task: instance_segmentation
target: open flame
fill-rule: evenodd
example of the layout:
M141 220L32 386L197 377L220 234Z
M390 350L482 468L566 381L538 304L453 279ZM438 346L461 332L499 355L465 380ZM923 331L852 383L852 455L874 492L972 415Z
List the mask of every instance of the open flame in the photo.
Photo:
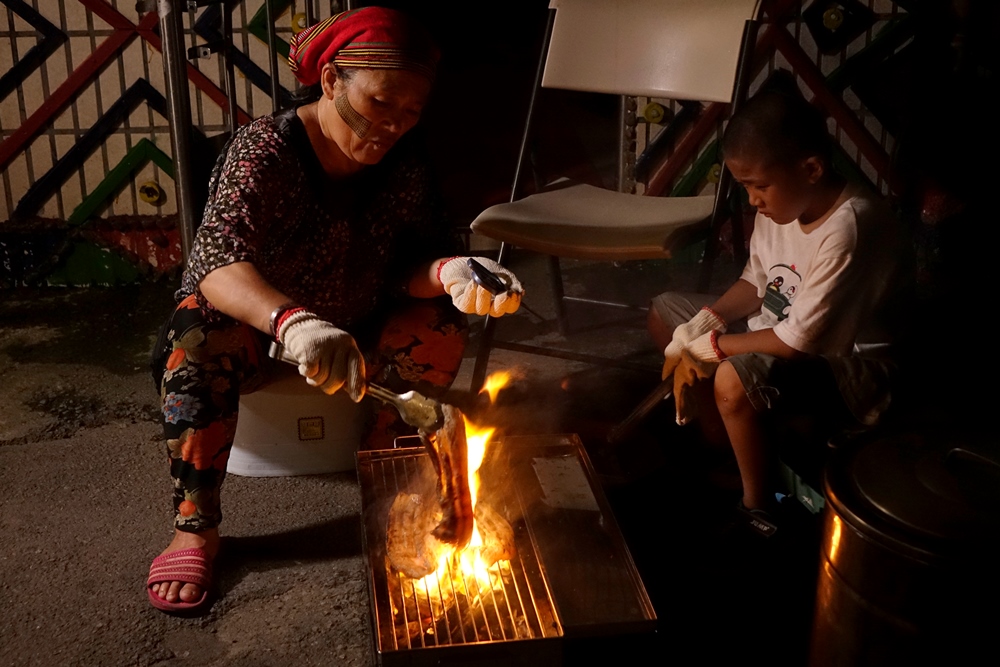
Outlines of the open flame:
M487 392L491 403L495 403L498 394L500 390L509 384L512 378L512 374L507 371L500 371L489 375L486 379L482 388L479 393Z
M447 548L439 557L437 570L414 583L418 592L426 595L432 599L441 597L441 583L454 579L465 589L466 594L478 595L470 589L470 584L474 584L477 590L493 587L488 567L481 554L484 543L477 524L474 519L472 537L464 548ZM485 457L487 447L497 429L475 425L463 416L466 431L468 477L473 513L477 504L480 485L479 470ZM490 400L494 402L499 391L510 382L511 373L499 372L490 375L486 380L483 391L489 392Z

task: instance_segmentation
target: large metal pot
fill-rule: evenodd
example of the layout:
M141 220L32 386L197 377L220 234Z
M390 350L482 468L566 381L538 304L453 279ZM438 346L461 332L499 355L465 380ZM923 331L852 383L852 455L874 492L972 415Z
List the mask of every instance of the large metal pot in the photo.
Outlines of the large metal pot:
M827 503L809 664L813 667L848 665L1000 664L1000 448L995 437L987 439L925 429L883 437L835 457L827 469L824 486Z

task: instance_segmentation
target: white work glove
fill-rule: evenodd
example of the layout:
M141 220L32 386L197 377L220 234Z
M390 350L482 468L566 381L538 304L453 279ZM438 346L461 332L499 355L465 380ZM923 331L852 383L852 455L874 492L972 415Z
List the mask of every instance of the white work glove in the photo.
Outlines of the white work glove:
M439 268L438 275L446 291L452 298L454 306L464 313L497 317L515 312L519 308L523 291L521 284L514 274L490 259L479 257L473 258L501 279L507 287L507 291L494 296L486 289L476 283L473 279L473 274L467 263L468 257L455 257L442 263Z
M278 339L284 346L286 351L297 360L300 374L306 378L307 383L320 389L329 395L344 387L351 399L358 403L364 395L366 382L364 359L353 337L348 333L321 319L313 313L303 310L294 313L283 322L278 332Z
M705 307L700 310L692 319L674 329L672 340L664 350L665 358L660 378L665 381L675 370L681 359L682 350L693 340L716 329L721 333L726 332L727 325L725 321L709 308Z
M687 344L681 352L679 361L673 373L674 381L674 396L676 411L676 421L680 426L688 423L693 415L689 402L689 392L698 380L706 379L713 376L724 357L717 344L717 338L721 331L713 330L702 335Z

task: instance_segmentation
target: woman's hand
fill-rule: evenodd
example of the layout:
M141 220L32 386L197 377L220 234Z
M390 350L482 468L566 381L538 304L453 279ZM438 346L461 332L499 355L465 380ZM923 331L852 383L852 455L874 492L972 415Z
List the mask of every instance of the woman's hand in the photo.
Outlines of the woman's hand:
M310 312L302 310L292 314L282 323L278 332L278 338L288 352L298 361L300 374L306 378L308 384L317 387L329 395L344 387L353 401L358 402L364 396L366 383L364 358L351 335L327 322Z
M521 284L513 273L492 260L480 257L473 258L501 280L508 289L495 295L474 280L472 270L468 265L469 257L455 257L440 261L437 270L437 276L445 292L451 296L455 307L464 313L497 317L515 312L519 308L523 292Z

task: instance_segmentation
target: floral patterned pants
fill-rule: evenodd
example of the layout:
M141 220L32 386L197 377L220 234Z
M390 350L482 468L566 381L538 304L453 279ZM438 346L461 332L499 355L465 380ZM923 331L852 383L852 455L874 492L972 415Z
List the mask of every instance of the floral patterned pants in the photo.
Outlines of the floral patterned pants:
M162 401L162 419L174 492L175 526L182 531L200 532L217 526L221 520L220 493L236 429L240 395L252 392L266 384L277 362L267 357L268 336L229 317L217 322L208 321L192 295L181 302L171 316L154 351L154 379L163 371L159 384ZM407 301L376 325L367 329L376 333L352 332L366 357L368 379L400 393L413 389L430 396L440 396L457 376L468 334L465 316L453 308L448 299ZM414 433L391 406L381 406L369 423L363 446L367 448L391 447L395 437Z

